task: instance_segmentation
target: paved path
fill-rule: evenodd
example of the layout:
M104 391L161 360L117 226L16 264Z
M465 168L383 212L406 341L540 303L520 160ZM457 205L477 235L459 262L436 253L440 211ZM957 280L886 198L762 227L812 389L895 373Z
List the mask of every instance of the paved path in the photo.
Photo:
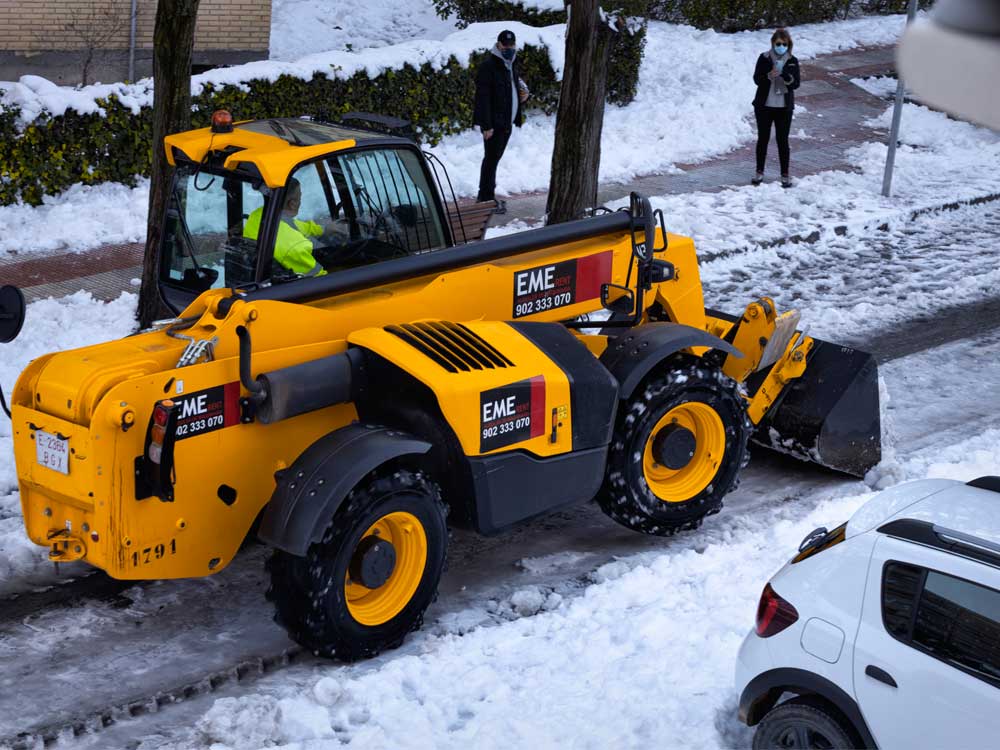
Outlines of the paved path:
M803 83L795 98L801 107L793 123L793 134L801 128L811 137L792 141L792 173L797 176L833 169L851 169L845 158L848 148L880 136L860 123L884 111L886 102L850 83L851 78L886 74L893 70L893 47L871 47L821 57L802 63ZM62 295L85 289L101 299L114 299L123 291L137 291L138 286L132 282L141 275L143 244L107 245L84 253L12 255L0 256L0 284L15 284L23 288L29 300ZM720 190L729 186L747 184L753 170L753 143L704 163L680 166L684 174L642 176L627 184L611 183L602 186L599 193L600 202L615 200L635 189L648 195ZM512 196L507 202L508 214L495 219L495 225L517 219L536 220L544 214L546 193ZM768 174L777 175L776 167Z

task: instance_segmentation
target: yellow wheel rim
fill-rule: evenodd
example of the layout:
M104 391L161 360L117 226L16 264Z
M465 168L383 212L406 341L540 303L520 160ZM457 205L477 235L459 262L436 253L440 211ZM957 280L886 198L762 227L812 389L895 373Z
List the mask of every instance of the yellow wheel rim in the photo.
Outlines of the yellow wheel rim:
M670 409L656 424L647 439L643 456L643 467L644 477L652 493L662 502L679 503L692 499L707 487L716 475L725 453L726 439L725 427L717 412L709 405L699 402L687 402ZM654 441L659 432L672 424L684 428L692 433L695 439L694 455L686 465L678 469L672 469L657 462L653 449Z
M393 545L396 555L395 564L388 579L378 588L370 589L358 582L351 581L349 574L345 577L345 593L348 610L353 618L362 625L377 626L387 622L400 613L409 602L419 586L427 561L427 537L421 522L412 514L405 512L395 512L382 517L369 528L362 537L377 536Z

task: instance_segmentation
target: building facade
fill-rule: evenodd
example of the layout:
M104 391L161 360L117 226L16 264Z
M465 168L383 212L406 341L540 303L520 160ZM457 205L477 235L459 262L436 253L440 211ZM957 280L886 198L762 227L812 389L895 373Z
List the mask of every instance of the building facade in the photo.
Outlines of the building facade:
M129 80L135 80L152 74L152 43L157 1L153 0L0 0L0 80L15 80L24 75L40 75L62 85L72 85ZM209 68L267 59L269 51L271 0L201 0L198 13L192 69L196 73Z

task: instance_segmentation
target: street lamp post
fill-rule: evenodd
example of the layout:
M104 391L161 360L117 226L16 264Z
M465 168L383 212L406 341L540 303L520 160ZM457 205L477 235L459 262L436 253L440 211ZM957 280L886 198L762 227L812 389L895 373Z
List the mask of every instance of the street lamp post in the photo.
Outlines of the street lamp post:
M882 190L883 196L889 197L891 193L891 186L896 152L904 97L904 83L902 75L897 72L898 80L889 139L887 157L885 167ZM917 7L917 0L910 0L908 11L907 24L912 23L916 15Z

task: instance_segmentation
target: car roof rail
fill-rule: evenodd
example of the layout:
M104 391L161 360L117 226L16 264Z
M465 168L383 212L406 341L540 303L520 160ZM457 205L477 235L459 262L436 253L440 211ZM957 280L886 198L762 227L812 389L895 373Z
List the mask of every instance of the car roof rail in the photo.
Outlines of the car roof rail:
M992 491L1000 493L1000 476L983 476L965 483L969 486Z
M905 518L891 521L879 527L877 531L889 536L933 548L1000 568L1000 544L968 534L939 526L930 522L914 519Z

